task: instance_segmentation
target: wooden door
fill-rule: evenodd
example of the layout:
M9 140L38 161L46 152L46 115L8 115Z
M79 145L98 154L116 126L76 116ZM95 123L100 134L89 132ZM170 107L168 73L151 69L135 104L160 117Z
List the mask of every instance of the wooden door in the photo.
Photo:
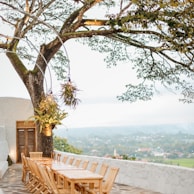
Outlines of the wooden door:
M17 129L16 127L17 133L16 131L17 137L17 151L16 149L17 156L17 162L21 162L21 155L22 151L25 155L25 156L29 156L29 152L37 151L36 150L36 131L34 123L30 122L22 121L17 121L17 125L16 123Z

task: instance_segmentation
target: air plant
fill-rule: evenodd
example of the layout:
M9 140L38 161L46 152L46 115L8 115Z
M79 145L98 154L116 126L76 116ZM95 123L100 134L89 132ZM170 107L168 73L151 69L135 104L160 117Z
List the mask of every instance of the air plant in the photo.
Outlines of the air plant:
M79 91L76 86L72 83L70 79L69 80L67 83L61 84L61 98L62 98L65 105L70 106L74 108L77 106L80 101L81 100L76 97L78 91Z

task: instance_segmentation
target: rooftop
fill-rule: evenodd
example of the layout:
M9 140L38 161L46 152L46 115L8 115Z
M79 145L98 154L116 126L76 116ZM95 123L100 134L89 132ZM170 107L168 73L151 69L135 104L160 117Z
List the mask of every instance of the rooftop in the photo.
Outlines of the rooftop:
M0 194L7 194L5 193L14 194L28 194L29 192L27 191L25 186L21 180L22 170L22 165L20 164L12 164L8 169L2 179L0 179ZM147 190L146 190L139 188L129 186L118 184L114 184L114 186L111 192L111 194L152 194L159 194L158 192L154 192Z

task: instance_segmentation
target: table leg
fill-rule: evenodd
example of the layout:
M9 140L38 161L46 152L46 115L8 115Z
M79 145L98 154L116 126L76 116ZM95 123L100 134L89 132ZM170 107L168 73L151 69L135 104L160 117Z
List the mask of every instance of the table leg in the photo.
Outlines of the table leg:
M70 182L71 186L70 184L71 190L71 194L75 194L75 183L72 181Z
M102 184L103 180L99 180L99 194L102 194Z

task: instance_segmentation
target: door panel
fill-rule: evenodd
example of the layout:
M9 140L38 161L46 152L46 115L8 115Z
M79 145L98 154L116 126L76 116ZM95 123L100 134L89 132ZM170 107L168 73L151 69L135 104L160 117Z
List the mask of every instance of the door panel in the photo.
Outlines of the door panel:
M24 126L23 126L20 121L19 125L17 122L17 151L16 149L17 157L17 162L21 162L21 155L22 151L25 155L25 156L29 156L29 152L37 151L36 150L36 142L35 135L36 131L35 130L35 126L33 129L32 125L29 125L29 128L27 124L26 126L26 122Z

